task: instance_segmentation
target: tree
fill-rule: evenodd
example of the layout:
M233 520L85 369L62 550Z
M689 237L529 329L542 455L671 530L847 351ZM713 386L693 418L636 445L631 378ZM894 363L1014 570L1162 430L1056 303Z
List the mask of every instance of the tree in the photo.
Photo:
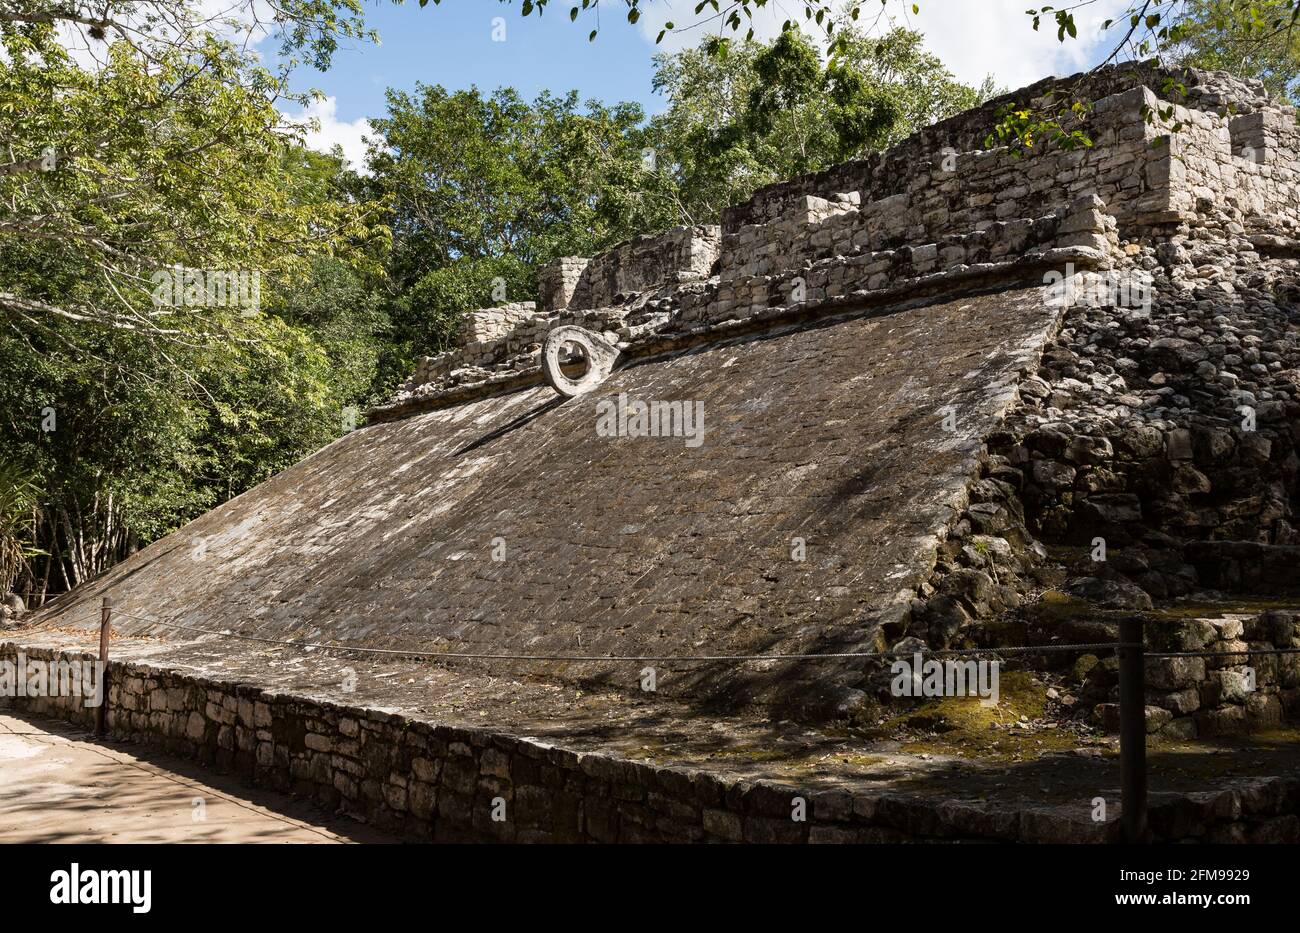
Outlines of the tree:
M290 193L268 182L291 143L282 132L273 78L212 38L191 55L172 50L146 62L123 41L111 47L105 66L94 71L79 67L47 26L0 29L6 60L0 61L0 134L16 152L10 165L37 159L37 169L0 175L0 250L58 258L68 272L63 287L54 287L49 278L8 280L0 292L0 310L30 329L46 328L53 318L132 330L145 339L221 333L232 323L211 311L185 313L155 301L157 278L179 264L192 268L254 271L272 276L292 274L305 253L343 248L374 233L365 229L366 209L350 204L315 205L293 203Z
M123 28L96 67L80 67L39 7L65 15L76 6L9 3L0 8L0 134L11 148L0 181L0 383L0 473L31 485L32 518L0 532L31 555L16 570L20 586L42 593L76 586L134 549L287 465L345 430L344 408L375 396L375 352L366 342L385 327L372 293L388 247L378 205L359 199L360 184L333 158L306 153L277 110L282 81L210 33L158 39ZM10 501L19 481L6 478L0 497ZM113 36L98 20L87 28ZM129 4L109 4L95 10L124 10Z
M0 461L0 594L8 593L18 578L29 571L29 561L41 553L30 543L34 540L39 489L31 477L22 473L16 464Z
M719 50L717 40L708 40L698 48L656 57L655 89L667 97L669 108L652 122L651 134L661 166L674 175L683 223L716 219L724 206L744 200L759 186L838 163L890 145L918 128L972 106L992 91L989 84L978 90L957 82L936 58L924 51L920 34L897 29L875 40L848 28L840 57L824 62L807 38L796 30L787 30L771 43L748 41L729 43Z
M413 93L388 91L388 115L371 123L376 133L369 156L376 194L392 200L389 224L395 237L394 280L406 284L457 259L474 260L509 256L530 267L556 256L581 252L624 232L626 220L601 215L594 207L607 185L612 161L639 167L642 155L635 147L635 131L644 114L634 103L607 107L594 101L581 108L575 91L560 98L545 92L530 104L508 87L486 95L475 88L453 93L439 86L418 85Z
M1284 80L1300 24L1300 0L1132 0L1121 16L1102 20L1099 28L1111 38L1111 52L1095 67L1163 55L1176 61L1187 42L1208 52L1205 60ZM1047 141L1069 149L1091 143L1082 122L1086 105L1080 94L1068 89L1043 105L1007 107L1000 115L989 140L1027 149ZM860 21L864 10L875 11L874 25L894 25L893 12L918 12L924 0L843 0L839 4L822 0L807 0L789 5L825 36L832 61L845 49L847 31L840 27ZM753 39L753 13L772 7L786 15L782 30L794 29L799 23L778 0L698 0L687 23L667 22L655 41L662 41L666 34L707 26L717 28L716 52L726 49L733 35ZM1075 13L1092 6L1092 0L1078 0L1065 7L1046 6L1025 10L1033 30L1054 26L1060 42L1077 39L1079 28ZM588 35L593 41L599 32L599 10L612 6L623 12L628 23L635 25L653 0L584 0L569 7L571 21L586 15L597 24ZM541 15L550 4L550 0L523 0L521 15ZM1222 59L1209 50L1215 35L1226 36L1232 41ZM1181 91L1173 81L1159 91L1176 97ZM1168 119L1169 113L1152 113L1148 119Z
M0 0L0 24L15 27L58 27L68 46L96 55L121 43L142 61L155 61L168 54L188 55L201 52L212 35L226 35L236 46L269 36L278 38L285 72L299 64L303 55L318 70L327 68L341 38L375 40L375 33L366 29L361 0L276 0L272 4L253 0L227 0L215 5L187 0Z
M1244 3L1239 0L1193 0L1171 51L1171 58L1187 66L1229 71L1240 76L1261 80L1273 96L1300 104L1300 30L1290 27L1277 36L1271 36L1270 24L1286 20L1287 16L1294 13L1294 7L1285 0L1260 0L1254 3Z
M387 116L370 121L376 133L369 153L371 195L391 205L387 220L395 239L388 269L394 298L389 307L395 337L412 355L442 350L463 311L529 298L536 292L536 267L562 255L588 255L634 233L661 228L671 215L671 199L653 200L656 179L643 168L643 112L637 104L579 104L576 92L561 96L544 93L529 103L508 87L486 94L475 88L454 93L439 86L418 85L413 93L389 91Z

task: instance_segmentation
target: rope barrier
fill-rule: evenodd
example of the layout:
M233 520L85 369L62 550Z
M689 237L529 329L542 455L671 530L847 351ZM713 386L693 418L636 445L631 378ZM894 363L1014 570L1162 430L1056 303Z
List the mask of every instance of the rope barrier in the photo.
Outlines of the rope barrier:
M449 659L559 662L718 662L749 663L767 661L803 661L857 659L887 659L910 658L918 653L932 657L1043 653L1063 651L1097 651L1136 646L1115 642L1068 645L1019 646L999 648L935 649L904 650L883 652L848 652L746 655L615 655L517 654L478 652L435 652L281 640L225 631L211 630L124 612L115 609L113 614L141 622L160 625L211 636L303 649L356 652L426 660Z
M1211 652L1207 651L1191 652L1145 652L1145 657L1150 658L1201 657L1205 658L1216 657L1230 657L1256 655L1300 654L1300 648L1272 648L1270 649L1249 649L1238 651L1219 651Z
M221 630L213 630L116 610L114 615L151 625L159 625L203 635L299 649L373 654L419 660L487 660L537 662L572 662L576 663L613 662L637 663L650 662L750 663L768 661L802 662L824 660L875 659L883 660L909 658L919 654L929 657L976 657L990 655L1021 655L1066 652L1095 652L1143 647L1137 643L1115 642L1011 646L992 648L922 649L875 652L817 652L798 654L633 655L516 654L495 652L436 652L342 644L330 644L276 639ZM1146 658L1200 657L1205 658L1300 654L1300 648L1269 648L1222 651L1143 652Z
M800 662L835 659L884 659L920 656L949 657L1127 650L1118 655L1121 811L1124 840L1138 843L1149 839L1146 701L1144 677L1144 660L1181 657L1238 658L1254 656L1300 654L1300 648L1247 648L1239 651L1225 650L1162 652L1146 652L1142 618L1131 616L1119 620L1119 639L1113 642L962 649L931 649L927 647L906 651L747 655L602 655L516 654L477 652L426 652L363 646L289 641L204 628L118 611L120 617L149 625L159 625L211 637L226 638L298 649L361 653L430 660L447 659L572 662L652 662L667 663L712 662L747 663L767 661ZM110 599L105 596L101 624L101 660L106 660L112 610Z

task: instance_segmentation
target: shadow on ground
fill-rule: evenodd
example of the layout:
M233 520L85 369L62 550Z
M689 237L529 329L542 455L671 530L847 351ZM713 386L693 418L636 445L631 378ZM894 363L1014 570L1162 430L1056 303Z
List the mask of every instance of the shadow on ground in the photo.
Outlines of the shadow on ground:
M138 744L102 739L62 721L8 709L0 711L0 841L32 843L114 842L145 843L305 843L392 842L397 840L349 817L326 812L303 799L249 785L233 775L220 774L191 761L168 755Z

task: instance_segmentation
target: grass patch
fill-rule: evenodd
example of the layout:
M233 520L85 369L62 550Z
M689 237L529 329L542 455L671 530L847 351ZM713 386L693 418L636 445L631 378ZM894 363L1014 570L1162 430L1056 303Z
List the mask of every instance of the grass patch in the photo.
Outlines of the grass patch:
M999 699L996 705L984 706L977 697L945 697L926 701L914 709L888 720L881 728L889 734L905 734L902 751L915 754L951 755L1008 760L1026 760L1050 752L1066 751L1079 746L1079 736L1058 728L1040 731L1022 729L1013 724L1023 719L1031 721L1047 717L1046 687L1027 671L1002 671L999 680Z

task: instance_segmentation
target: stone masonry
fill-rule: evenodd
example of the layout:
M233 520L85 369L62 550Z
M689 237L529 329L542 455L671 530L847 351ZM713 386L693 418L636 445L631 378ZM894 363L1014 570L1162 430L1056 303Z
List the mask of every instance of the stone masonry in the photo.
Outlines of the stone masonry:
M1112 843L1120 840L1118 820L1095 823L1047 807L1003 808L979 801L957 802L845 786L812 786L742 778L705 769L654 765L562 748L546 742L482 729L434 725L399 714L277 694L254 687L140 664L118 663L110 666L109 731L120 739L144 742L283 791L288 791L414 839L444 842L631 843L858 843L929 842ZM1300 782L1293 777L1239 783L1236 787L1154 802L1150 818L1156 842L1294 842L1300 835ZM31 698L12 702L25 711L55 715L90 727L95 715L76 698ZM792 803L801 801L807 819L791 820ZM52 659L58 652L28 650L30 658ZM0 643L0 658L13 658L13 645Z
M1275 727L1300 715L1296 656L1242 658L1231 651L1300 647L1300 163L1297 115L1250 81L1141 63L1037 84L925 129L887 151L762 189L709 225L639 237L593 258L566 257L540 271L538 299L468 314L453 349L430 359L358 430L146 549L35 617L45 632L91 634L100 597L113 596L132 655L112 668L109 722L117 734L164 745L428 838L623 841L1110 840L1115 825L1060 822L1031 808L942 803L843 784L810 790L810 823L787 818L798 784L636 761L601 751L605 724L566 709L574 748L492 728L502 670L480 655L534 656L513 686L541 707L570 690L636 706L640 671L618 655L658 657L659 699L620 722L717 716L862 726L886 699L880 669L861 662L674 663L683 653L797 654L1047 643L1065 648L1115 639L1119 615L1142 614L1153 649L1224 651L1214 660L1167 658L1148 662L1147 729L1158 740L1183 742ZM265 686L310 659L248 663L240 680L223 680L236 649L228 636L414 652L472 696L494 695L477 729L428 722L411 697L358 707ZM1281 778L1242 788L1183 794L1152 812L1157 836L1170 841L1300 839L1300 784ZM1052 719L1100 731L1115 725L1115 663L1080 650L1024 660L1069 687ZM1001 108L1069 95L1086 100L1087 148L985 146ZM562 325L583 328L610 344L617 363L596 389L566 400L546 385L540 359L547 335ZM598 434L600 405L644 399L702 405L703 443ZM1262 606L1230 613L1195 608L1246 592ZM486 816L498 796L518 815L505 827ZM84 712L53 700L26 705L84 720ZM64 651L71 634L30 650Z
M1300 134L1293 109L1272 103L1257 85L1216 74L1137 65L1116 67L1087 78L1052 79L924 129L891 149L865 159L762 189L747 202L724 210L721 227L678 228L656 237L641 237L590 260L566 258L542 271L536 326L522 324L490 346L472 343L424 365L398 395L397 405L467 383L490 388L501 381L501 370L532 373L544 331L559 324L576 324L612 334L630 352L652 352L661 339L766 315L776 308L809 308L949 278L956 288L962 279L1026 261L1109 268L1117 261L1117 241L1166 241L1176 224L1201 222L1211 212L1230 215L1243 236L1275 237L1283 246L1300 231ZM1024 100L1044 101L1067 92L1092 100L1086 128L1094 144L1072 150L983 148L999 109ZM1156 117L1165 106L1174 111L1166 122Z

